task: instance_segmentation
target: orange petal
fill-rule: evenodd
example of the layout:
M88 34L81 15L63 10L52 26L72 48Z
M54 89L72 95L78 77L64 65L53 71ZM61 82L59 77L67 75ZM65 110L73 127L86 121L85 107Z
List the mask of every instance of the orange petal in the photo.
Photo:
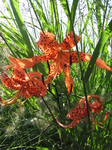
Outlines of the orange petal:
M82 109L82 106L80 107L77 106L77 107L70 110L66 116L67 120L68 119L74 120L70 123L69 128L72 128L76 126L82 119L88 115L87 112L87 107L83 107Z
M68 65L64 70L65 78L65 84L67 88L68 92L69 95L73 90L74 88L74 82L70 74L70 69Z
M48 76L48 80L50 81L51 80L55 78L53 77L55 77L57 73L56 72L57 66L56 62L53 62L50 66L50 72Z
M36 42L37 46L42 50L45 55L46 55L47 59L53 59L61 49L61 47L59 43L57 41L53 40L55 36L51 33L47 32L42 33L44 32L40 32L40 37L39 41Z
M74 83L72 77L70 76L66 76L65 74L65 84L67 88L68 92L69 95L73 90L74 88Z
M58 114L56 117L56 121L60 127L61 126L63 128L69 128L69 126L64 125L60 122L59 122L58 118Z
M102 59L98 58L97 57L96 64L99 68L107 70L111 72L112 72L112 68L109 67Z
M106 112L105 116L102 122L98 122L101 124L103 124L106 120L108 116L109 112Z
M44 83L40 80L36 78L31 78L29 82L27 84L27 89L32 96L38 96L36 97L41 96L42 97L46 95L46 93L47 89L45 84L42 84Z
M32 57L33 63L34 65L40 62L44 62L47 61L46 56L44 55L40 56L34 56Z
M69 33L65 38L61 44L62 51L63 50L69 50L76 45L74 39L73 32L72 31L70 32ZM77 43L80 41L81 37L80 37L76 35L75 34Z
M40 35L41 36L43 36L43 34L46 35L52 40L55 38L55 35L49 32L44 32L44 34L41 30Z
M102 108L103 110L102 102L99 96L97 95L91 94L93 95L88 95L87 98L89 106L91 110L91 112L98 114L100 111L101 113ZM92 104L89 102L89 98L92 98L93 100L93 98L97 100L98 101L93 101ZM85 101L85 96L84 99Z
M109 67L102 59L98 58L97 57L96 64L99 68L107 70L111 72L112 72L112 68ZM86 62L91 60L91 55L89 54L87 54L83 52L79 52L81 62ZM79 62L77 52L75 51L70 53L72 61L72 63L78 63Z
M91 60L91 55L87 54L83 52L79 52L81 62L86 62ZM70 52L71 58L72 63L78 63L79 62L77 52L75 50L74 52Z
M11 65L6 66L5 70L11 69L12 67L13 71L11 77L11 79L17 83L18 84L22 84L29 80L29 76L28 78L26 71L25 73L24 68L23 70L20 66L14 65L11 64Z
M10 62L11 62L15 65L17 65L24 69L25 68L30 68L34 66L34 62L33 62L32 58L24 59L14 58L10 56L8 57Z
M5 72L3 72L1 76L1 81L4 86L12 90L13 89L17 90L20 89L20 86L16 85L14 81L12 80L14 79L9 78Z
M92 101L91 108L91 112L93 112L97 114L100 112L101 112L102 108L103 110L102 102L101 104L98 102L94 101L93 103Z
M79 122L79 120L73 120L68 126L64 125L60 122L59 123L58 116L56 116L56 121L60 127L61 126L63 128L72 128L76 126Z
M3 100L0 96L0 101L2 104L3 105L10 105L15 103L17 101L10 100L12 99L7 100Z

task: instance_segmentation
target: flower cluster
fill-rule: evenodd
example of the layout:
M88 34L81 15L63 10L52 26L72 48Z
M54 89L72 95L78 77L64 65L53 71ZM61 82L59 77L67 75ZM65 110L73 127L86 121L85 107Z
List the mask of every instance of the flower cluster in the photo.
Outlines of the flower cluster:
M65 84L69 94L73 91L74 87L74 83L72 78L70 74L70 65L73 63L78 63L79 61L78 56L76 51L71 51L71 50L75 45L74 37L72 31L67 35L61 44L59 44L55 39L54 41L55 36L54 34L47 32L42 32L41 30L40 34L40 38L36 43L37 47L43 52L43 56L33 56L32 58L24 59L12 58L14 57L9 56L9 60L12 64L6 67L1 77L1 81L3 85L12 90L17 90L17 92L12 98L8 100L3 100L1 97L0 100L3 105L7 105L14 104L17 100L19 98L23 99L24 98L28 99L29 98L33 96L39 97L38 96L42 97L46 95L47 88L46 88L50 81L55 79L55 77L63 72L64 72L65 82ZM78 102L77 107L70 111L67 116L68 119L72 119L73 121L70 125L66 127L71 128L75 126L78 122L86 116L87 116L87 106L86 101L83 99ZM27 68L31 68L36 64L40 62L44 62L48 63L50 61L48 78L44 81L43 75L38 72L26 72L25 69ZM88 101L89 107L90 105L90 110L89 112L99 113L102 109L102 105L101 100L99 102L98 98L99 99L96 95L98 102L94 102L91 104L88 99ZM98 67L109 71L112 72L112 69L108 66L107 66L105 62L99 58L97 58L96 63ZM91 60L91 55L83 52L79 52L79 54L81 62L86 62ZM8 69L13 69L11 76L12 77L8 77L7 72ZM80 37L76 35L76 39L77 43L79 42L81 38ZM58 116L56 119L59 125L63 127L65 127L65 126L61 124L58 120ZM91 116L93 121L95 120L94 119L91 113L90 114ZM92 96L94 99L94 95ZM81 106L84 105L83 107Z

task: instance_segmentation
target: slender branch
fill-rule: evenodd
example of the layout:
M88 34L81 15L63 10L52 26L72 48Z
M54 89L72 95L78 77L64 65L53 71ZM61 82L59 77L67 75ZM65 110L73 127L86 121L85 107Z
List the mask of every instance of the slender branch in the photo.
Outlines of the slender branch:
M57 102L60 112L61 110L61 109L59 101L59 96L58 91L55 83L55 88L57 96Z
M58 91L56 85L57 84L53 85L55 88L57 97L53 94L50 88L50 83L48 87L49 87L49 92L53 95L57 102L57 104L59 108L60 112L61 110L61 108L59 102L59 98L60 94L59 96Z
M30 3L33 9L35 15L40 26L43 33L44 33L44 30L42 24L38 15L37 14L36 9L37 9L33 2L31 1L33 0L29 0Z
M42 99L49 111L53 119L54 121L55 119L49 107L43 97L42 98Z
M84 90L85 96L87 106L88 118L89 126L90 128L90 124L89 111L89 106L87 100L87 95L85 83L83 79L83 70L82 69L80 57L77 44L76 38L75 34L72 20L71 15L69 8L68 1L66 0L67 10L68 8L69 17L71 24L71 28L73 32L75 44L76 44L76 48L79 61L80 70L81 72L81 76L83 83Z
M48 91L52 94L55 99L57 99L55 95L56 94L53 94L50 88L50 84L48 84Z

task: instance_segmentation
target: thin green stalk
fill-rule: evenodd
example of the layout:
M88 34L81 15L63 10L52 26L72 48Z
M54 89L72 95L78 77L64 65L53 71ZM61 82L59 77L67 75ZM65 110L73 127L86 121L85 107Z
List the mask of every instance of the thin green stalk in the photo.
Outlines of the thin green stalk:
M51 111L49 107L43 97L42 98L42 99L49 111L53 119L54 120L55 120L54 116Z
M55 88L57 97L56 101L57 99L57 103L60 111L61 111L61 109L59 101L59 98L60 94L59 96L58 91L55 83Z
M75 94L71 94L71 96L74 96L81 99L84 98L80 96Z
M32 16L31 9L30 9L29 10L30 14L32 23L34 25L33 17ZM33 28L35 37L36 39L36 32L35 27ZM30 8L29 0L28 3L28 7Z
M56 90L56 93L57 97L53 94L50 88L50 85L48 85L49 89L48 91L50 92L57 102L57 104L59 108L60 112L61 110L61 108L59 102L59 95L57 90L56 83L55 86L54 86Z
M49 125L44 129L43 130L40 134L30 139L29 141L25 142L24 141L24 145L26 145L30 142L32 142L39 138L39 137L47 131L47 129L51 127L52 125L51 124Z
M82 81L83 81L83 84L85 96L87 106L88 118L89 126L90 128L90 124L89 111L89 106L87 100L87 96L86 87L85 83L83 79L84 79L83 76L83 70L82 69L80 57L77 44L76 38L73 26L73 23L71 18L71 14L69 8L68 1L66 0L67 10L68 8L69 17L71 24L71 28L73 32L74 38L76 44L76 48L78 56L80 68Z
M59 19L58 21L59 16L56 8L57 4L53 2L55 1L53 0L52 1L53 5L54 13L56 24L55 26L56 30L56 35L58 35L58 37L57 37L59 40L60 43L59 29Z
M36 12L36 8L37 9L33 2L31 1L33 0L29 0L34 12L40 26L43 33L44 33L44 31L42 25L38 16Z
M70 98L68 94L67 93L67 97L69 104L70 110L71 108Z
M106 8L104 9L103 22L103 27L102 25L104 31L104 25L106 17L106 16L108 5L109 0L107 0L106 3Z

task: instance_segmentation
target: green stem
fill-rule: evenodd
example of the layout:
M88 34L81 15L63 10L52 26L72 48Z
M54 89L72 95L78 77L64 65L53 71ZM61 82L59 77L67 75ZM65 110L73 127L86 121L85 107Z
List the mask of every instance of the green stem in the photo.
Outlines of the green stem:
M71 14L69 8L68 1L66 0L67 9L68 9L69 18L71 23L69 24L71 24L71 28L73 32L75 44L76 44L76 48L79 61L79 63L81 74L82 79L83 83L84 90L85 96L87 106L88 118L89 126L90 128L90 124L89 111L89 106L87 100L87 96L86 87L85 83L83 79L83 70L82 69L80 57L77 44L76 38L74 30L73 23L71 18Z
M50 113L53 119L54 121L55 119L49 107L43 97L42 98L42 99L44 102Z

